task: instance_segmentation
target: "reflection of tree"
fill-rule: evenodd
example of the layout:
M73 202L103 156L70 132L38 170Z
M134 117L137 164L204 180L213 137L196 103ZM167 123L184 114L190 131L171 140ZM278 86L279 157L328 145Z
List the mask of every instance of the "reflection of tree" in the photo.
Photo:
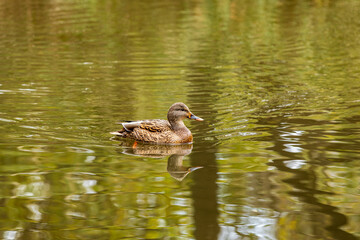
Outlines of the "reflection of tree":
M200 240L217 239L220 231L218 220L219 216L217 189L217 174L216 149L217 141L195 141L195 146L197 151L191 155L191 159L192 165L204 166L205 168L193 175L194 182L191 188L194 212L195 230L194 234L196 239ZM216 121L214 117L218 113L214 109L214 105L215 103L213 97L216 93L216 87L217 81L213 79L208 79L206 73L211 69L207 69L204 73L204 69L191 68L189 73L197 76L204 80L204 83L190 82L189 81L190 89L192 85L199 87L198 84L202 85L203 90L205 94L201 95L201 99L194 96L189 96L192 102L202 103L197 105L193 112L199 112L199 116L202 110L207 112L207 116L214 116L211 118L206 120L197 126L197 132L209 133L212 129L212 124L216 124Z
M319 189L319 181L324 179L319 179L319 174L316 165L312 165L307 169L298 169L292 168L286 165L286 161L301 159L305 156L300 153L287 150L285 145L297 143L297 146L302 147L301 143L308 143L312 141L311 137L307 133L297 134L293 134L291 140L286 138L293 132L292 128L282 124L282 128L272 128L271 132L272 139L274 146L268 150L274 151L285 157L281 159L274 159L269 165L276 167L279 171L293 175L281 180L292 186L292 190L287 193L295 197L305 205L300 210L295 212L290 211L284 218L284 220L279 221L279 236L290 236L290 233L297 234L301 233L308 234L313 234L327 240L329 233L333 239L356 239L355 236L340 228L348 223L347 217L343 214L338 212L338 208L322 202L323 197L334 195L334 192L326 191ZM258 125L276 124L275 123L279 124L286 120L281 116L276 118L258 117ZM309 153L317 149L326 149L327 142L317 139L321 136L318 133L316 142L311 146L305 146ZM307 123L299 119L286 119L287 124L291 122L296 125ZM292 230L287 228L287 222L293 222L297 228ZM319 161L319 164L323 165L325 159L321 158L310 158L314 161ZM284 205L278 210L283 211ZM280 197L274 197L275 200Z
M194 234L197 240L206 239L217 239L220 230L218 222L218 218L219 214L217 200L217 187L216 183L217 175L217 170L214 155L213 153L205 154L198 154L194 153L191 158L193 163L198 164L204 164L204 166L212 166L210 167L206 167L202 170L193 175L194 184L191 187L193 203L194 212L195 230ZM204 146L199 146L201 150L201 148L205 149Z

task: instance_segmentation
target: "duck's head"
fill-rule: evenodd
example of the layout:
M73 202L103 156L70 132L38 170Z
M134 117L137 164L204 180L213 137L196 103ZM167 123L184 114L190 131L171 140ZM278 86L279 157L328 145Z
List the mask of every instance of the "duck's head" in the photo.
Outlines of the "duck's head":
M199 121L203 121L203 119L194 115L184 103L180 102L176 103L174 103L169 109L167 116L167 117L170 122L177 121L181 120L181 121L187 118Z

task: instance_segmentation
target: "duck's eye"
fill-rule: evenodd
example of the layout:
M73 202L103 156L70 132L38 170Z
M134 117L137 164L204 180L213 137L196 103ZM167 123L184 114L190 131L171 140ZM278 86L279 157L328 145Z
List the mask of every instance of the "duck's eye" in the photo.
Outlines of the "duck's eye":
M186 113L186 109L177 109L177 111L185 111Z

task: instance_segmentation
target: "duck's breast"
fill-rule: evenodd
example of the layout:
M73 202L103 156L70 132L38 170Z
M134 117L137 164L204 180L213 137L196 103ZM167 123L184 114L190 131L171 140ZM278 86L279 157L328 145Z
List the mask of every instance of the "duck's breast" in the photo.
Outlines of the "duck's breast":
M193 141L193 137L191 131L189 129L185 128L183 129L182 129L178 131L176 131L177 138L178 138L177 142L180 143L189 143Z

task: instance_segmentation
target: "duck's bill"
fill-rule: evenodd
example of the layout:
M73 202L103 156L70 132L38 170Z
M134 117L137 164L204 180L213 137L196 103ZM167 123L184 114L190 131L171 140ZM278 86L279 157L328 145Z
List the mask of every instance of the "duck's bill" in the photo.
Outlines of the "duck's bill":
M190 119L192 119L198 121L203 121L203 119L194 115L195 114L191 114Z

